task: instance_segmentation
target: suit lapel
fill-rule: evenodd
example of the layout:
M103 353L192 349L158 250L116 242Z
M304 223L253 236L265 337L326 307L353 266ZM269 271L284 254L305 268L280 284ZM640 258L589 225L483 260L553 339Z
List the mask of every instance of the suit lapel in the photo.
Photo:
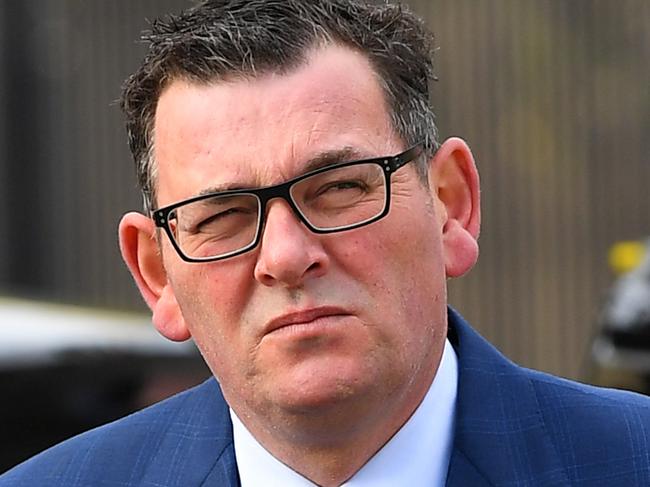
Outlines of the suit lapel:
M215 486L236 487L239 483L234 451L231 422L228 407L224 400L216 380L210 379L187 395L183 401L178 403L174 412L167 412L166 417L158 420L167 424L166 430L156 445L156 452L147 466L139 485L159 485L183 487ZM154 422L151 429L153 433L161 425Z
M461 450L454 448L451 456L449 470L446 483L447 487L485 487L493 485L469 460Z
M240 487L240 484L235 457L234 446L231 444L219 458L206 478L200 485L203 487Z
M459 376L454 443L447 484L451 486L470 485L530 485L539 483L546 485L565 485L569 483L561 463L547 434L533 385L526 371L509 361L467 325L456 311L449 309L449 336L458 356Z

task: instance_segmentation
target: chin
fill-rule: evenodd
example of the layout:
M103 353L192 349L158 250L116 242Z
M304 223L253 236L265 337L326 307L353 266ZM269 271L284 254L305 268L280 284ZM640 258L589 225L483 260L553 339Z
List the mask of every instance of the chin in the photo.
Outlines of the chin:
M278 377L275 383L283 386L273 388L274 402L283 409L298 414L320 414L339 407L348 407L356 401L364 400L376 385L378 378L362 373L362 369L357 365L337 363L336 359L322 360L317 364L312 363L307 366L296 367L283 377Z

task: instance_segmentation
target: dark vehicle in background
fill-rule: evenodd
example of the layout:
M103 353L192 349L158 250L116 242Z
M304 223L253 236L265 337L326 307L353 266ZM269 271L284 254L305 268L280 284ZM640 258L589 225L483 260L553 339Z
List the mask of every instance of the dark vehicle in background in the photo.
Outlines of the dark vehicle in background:
M118 418L202 381L209 373L198 353L191 343L172 343L158 335L145 316L4 298L0 298L0 389L2 393L0 404L0 473L36 453L73 435Z

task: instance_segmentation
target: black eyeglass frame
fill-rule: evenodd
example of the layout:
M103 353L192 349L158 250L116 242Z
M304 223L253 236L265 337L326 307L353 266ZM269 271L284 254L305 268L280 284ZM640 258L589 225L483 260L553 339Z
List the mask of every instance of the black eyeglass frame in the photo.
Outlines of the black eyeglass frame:
M153 211L151 216L156 226L163 229L179 256L186 262L209 262L227 259L247 252L255 248L260 242L263 228L265 224L265 217L267 202L278 197L286 201L300 221L312 232L318 234L334 233L358 228L372 223L386 216L390 210L391 190L391 177L393 173L408 163L417 159L423 154L423 148L422 143L418 143L405 151L393 156L357 160L326 166L306 173L276 185L257 188L232 190L204 194L186 199ZM318 174L340 168L363 164L376 164L382 167L385 180L385 199L383 211L377 215L366 220L349 225L323 229L311 224L293 200L290 190L293 185L303 180ZM258 223L253 241L248 245L242 248L222 255L202 258L192 257L185 254L177 242L169 223L169 215L178 208L185 205L210 198L230 196L247 195L254 196L258 201Z

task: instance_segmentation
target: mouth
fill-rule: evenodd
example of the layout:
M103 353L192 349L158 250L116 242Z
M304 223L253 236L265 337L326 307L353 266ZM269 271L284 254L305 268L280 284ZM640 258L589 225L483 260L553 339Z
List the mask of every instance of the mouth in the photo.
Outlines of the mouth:
M334 307L321 307L317 308L312 308L289 313L282 315L271 320L264 329L264 334L267 335L274 333L283 332L322 325L324 326L328 323L337 318L349 316L351 314L340 308Z

